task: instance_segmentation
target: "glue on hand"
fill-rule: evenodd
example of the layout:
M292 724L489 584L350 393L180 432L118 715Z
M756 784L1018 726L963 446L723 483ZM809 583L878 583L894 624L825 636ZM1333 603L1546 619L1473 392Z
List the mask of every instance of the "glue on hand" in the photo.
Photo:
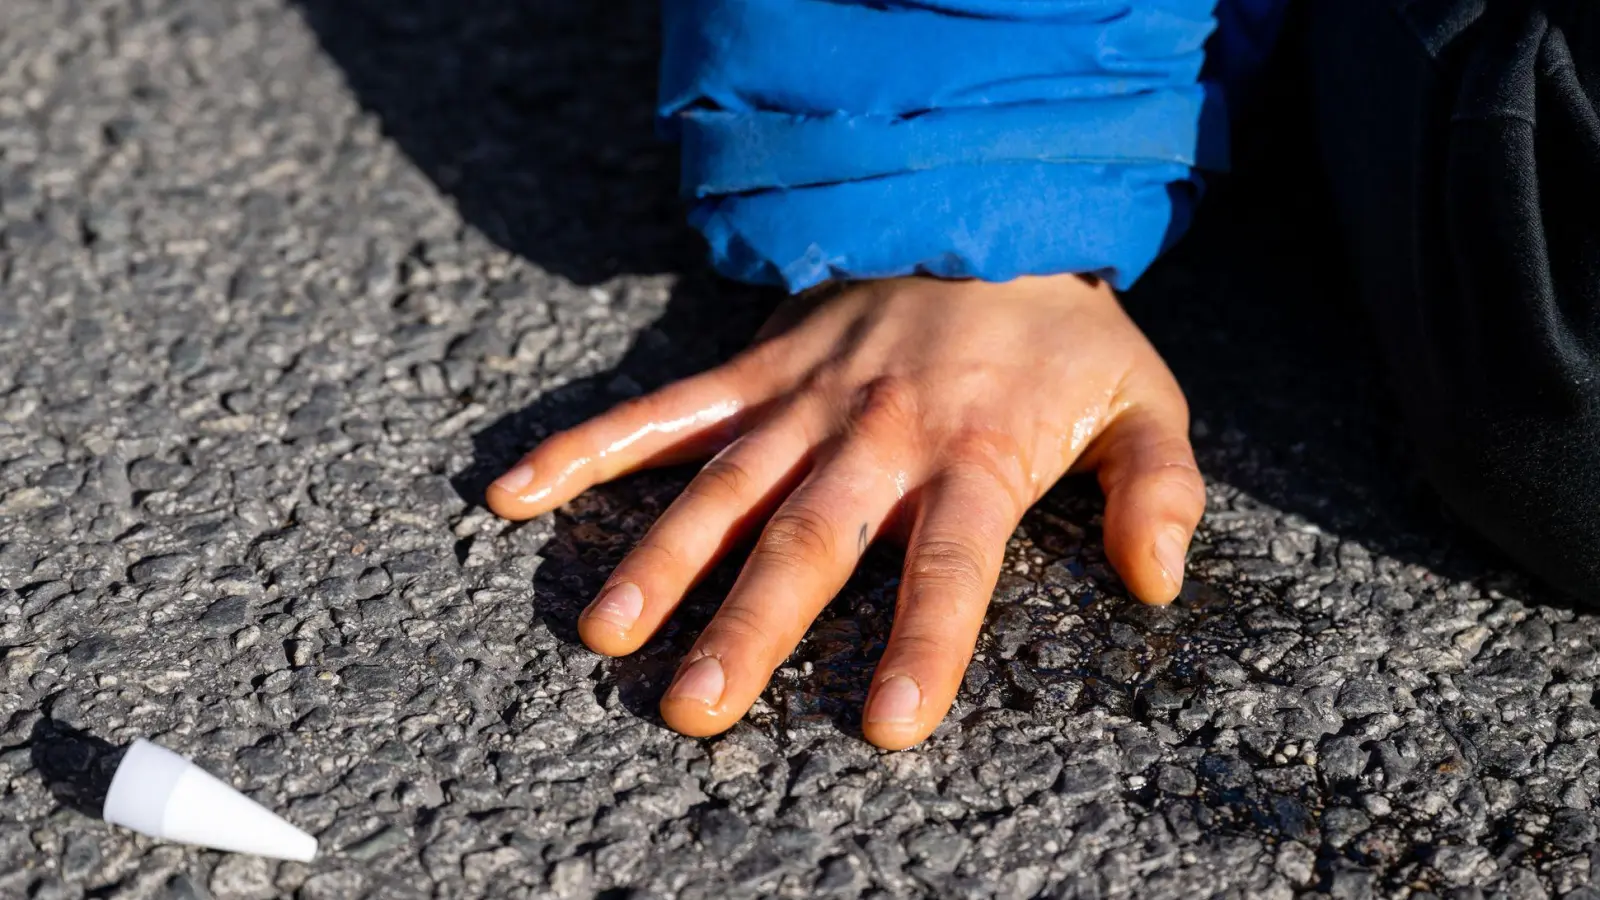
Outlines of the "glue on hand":
M318 841L174 752L141 739L131 744L113 777L104 803L103 816L107 821L155 838L215 849L304 862L314 859Z

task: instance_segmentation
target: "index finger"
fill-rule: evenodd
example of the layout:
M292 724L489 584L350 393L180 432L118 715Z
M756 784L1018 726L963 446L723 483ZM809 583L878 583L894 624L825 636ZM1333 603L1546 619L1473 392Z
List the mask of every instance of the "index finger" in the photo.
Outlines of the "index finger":
M650 466L673 464L712 454L735 437L741 417L771 396L770 380L735 362L676 383L651 394L629 401L575 427L551 436L490 485L485 498L492 512L513 521L532 518L562 505L593 486Z

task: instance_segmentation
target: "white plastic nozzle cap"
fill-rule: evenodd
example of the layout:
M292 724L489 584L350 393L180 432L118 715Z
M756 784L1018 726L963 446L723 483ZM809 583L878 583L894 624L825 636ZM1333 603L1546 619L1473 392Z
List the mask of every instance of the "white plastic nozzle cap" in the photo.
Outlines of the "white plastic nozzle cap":
M142 739L131 744L113 777L102 812L106 821L160 839L261 856L309 863L317 854L316 840L174 752Z

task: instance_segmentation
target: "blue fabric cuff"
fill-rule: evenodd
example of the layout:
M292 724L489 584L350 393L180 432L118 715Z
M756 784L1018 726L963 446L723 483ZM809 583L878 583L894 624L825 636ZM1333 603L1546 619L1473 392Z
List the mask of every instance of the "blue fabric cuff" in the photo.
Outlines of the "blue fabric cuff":
M680 116L683 146L682 184L694 197L827 184L951 166L1020 161L1060 163L1176 163L1213 170L1224 168L1227 155L1225 114L1217 96L1197 84L1135 97L1108 97L1090 101L1035 103L934 110L920 116L854 115L807 116L775 112L688 111Z
M1222 167L1227 152L1218 97L1196 85L1215 0L875 0L667 0L661 106L663 126L684 139L684 194L698 199L690 219L710 241L714 265L729 277L801 290L828 279L880 278L914 273L1001 281L1030 273L1093 272L1125 288L1185 224L1200 187L1193 167Z
M1015 162L945 168L832 185L729 195L705 200L695 206L689 219L709 240L714 265L723 275L747 282L780 286L796 292L829 280L875 279L914 274L1005 281L1021 276L1076 272L1097 274L1119 289L1127 287L1185 227L1201 188L1182 164L1120 166Z
M858 115L915 113L940 108L1133 94L1195 81L1203 64L1203 47L1214 26L1211 0L1039 4L1063 8L1054 18L989 19L919 8L886 7L842 0L666 0L664 23L664 61L659 103L664 117L702 104L729 111L776 110L821 116L845 110Z

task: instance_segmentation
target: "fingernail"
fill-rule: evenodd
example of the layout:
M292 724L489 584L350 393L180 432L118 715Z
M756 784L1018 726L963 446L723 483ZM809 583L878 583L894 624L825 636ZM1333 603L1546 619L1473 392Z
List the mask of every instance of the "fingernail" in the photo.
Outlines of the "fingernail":
M895 675L881 682L873 698L867 717L867 722L890 724L912 724L916 722L921 703L921 692L916 682L908 676Z
M668 699L679 700L690 700L709 705L715 705L723 694L725 682L723 670L719 660L713 657L701 657L682 671L668 692Z
M531 465L524 463L519 463L506 472L493 482L492 486L505 492L515 494L525 490L534 479L534 471Z
M622 582L604 591L583 613L584 618L599 620L615 626L624 631L631 629L642 613L644 602L641 589L635 584Z
M1180 587L1183 580L1186 561L1187 543L1187 535L1182 528L1172 527L1162 532L1156 539L1154 550L1155 558L1174 588Z

